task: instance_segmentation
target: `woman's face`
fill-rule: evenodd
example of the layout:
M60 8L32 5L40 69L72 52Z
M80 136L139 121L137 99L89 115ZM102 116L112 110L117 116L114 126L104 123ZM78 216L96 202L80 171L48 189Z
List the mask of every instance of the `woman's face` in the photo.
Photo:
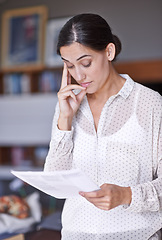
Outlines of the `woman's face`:
M75 42L70 45L61 47L60 51L61 55L62 58L67 66L68 70L71 75L77 82L79 84L82 86L87 88L87 93L91 94L96 92L100 90L105 85L108 80L109 75L110 71L109 67L109 63L106 50L100 51L95 51L76 42Z

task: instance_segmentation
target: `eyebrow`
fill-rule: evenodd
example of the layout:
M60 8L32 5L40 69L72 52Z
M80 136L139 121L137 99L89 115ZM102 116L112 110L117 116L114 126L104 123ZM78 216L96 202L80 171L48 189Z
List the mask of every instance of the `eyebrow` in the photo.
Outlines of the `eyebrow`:
M83 55L77 59L77 61L85 57L88 57L92 55ZM69 61L62 57L61 57L63 60L69 62Z

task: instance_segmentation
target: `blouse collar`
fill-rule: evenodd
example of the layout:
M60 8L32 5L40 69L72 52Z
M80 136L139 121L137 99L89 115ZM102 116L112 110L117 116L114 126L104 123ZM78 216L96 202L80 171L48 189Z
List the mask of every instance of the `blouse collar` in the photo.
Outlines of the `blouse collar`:
M121 76L126 79L126 80L123 86L117 94L110 97L107 102L106 104L107 106L110 105L117 96L120 96L125 99L129 96L132 91L134 86L134 81L128 76L130 75L124 74L119 75ZM89 104L87 98L87 96L85 96L81 104L79 109L80 109L89 120L93 121L93 117L90 110Z
M126 81L121 89L117 94L116 96L119 95L123 97L125 99L129 96L132 91L134 86L134 81L128 76L130 75L124 74L120 74L120 76L126 79Z

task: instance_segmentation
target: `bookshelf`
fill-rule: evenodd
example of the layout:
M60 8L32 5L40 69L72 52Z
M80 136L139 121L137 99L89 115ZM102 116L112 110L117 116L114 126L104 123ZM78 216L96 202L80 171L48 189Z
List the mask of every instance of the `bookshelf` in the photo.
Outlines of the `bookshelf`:
M0 70L0 94L21 94L25 93L52 92L57 92L60 86L61 77L62 73L62 67L58 68L38 67L36 68L30 68L24 69L22 68L18 69L4 70Z
M48 146L50 141L52 122L54 111L57 100L57 92L60 86L62 72L62 68L55 68L42 67L38 68L34 68L17 70L0 71L0 134L0 159L1 171L7 171L10 178L9 169L18 167L22 170L28 168L41 169L44 163L45 157L48 151Z
M15 176L11 173L11 169L27 171L39 171L43 170L44 161L48 151L51 134L52 121L57 100L57 91L61 82L62 68L56 68L41 67L37 68L20 69L4 71L0 70L0 196L12 194L20 194L21 188L27 196L36 191L38 191L40 196L40 202L42 209L42 215L43 217L52 213L55 211L61 211L63 204L63 200L58 200L42 192L35 189L26 183L18 190L13 190L10 185L16 180ZM4 82L7 78L8 86L6 86ZM15 80L12 76L19 77ZM23 87L21 81L26 84ZM26 77L23 80L20 76ZM12 86L16 84L16 88Z

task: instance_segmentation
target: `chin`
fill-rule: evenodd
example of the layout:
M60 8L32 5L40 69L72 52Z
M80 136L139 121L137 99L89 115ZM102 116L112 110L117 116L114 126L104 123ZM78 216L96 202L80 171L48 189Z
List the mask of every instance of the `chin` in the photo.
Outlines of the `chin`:
M95 91L91 89L88 89L87 87L86 92L88 94L93 94L97 91Z

